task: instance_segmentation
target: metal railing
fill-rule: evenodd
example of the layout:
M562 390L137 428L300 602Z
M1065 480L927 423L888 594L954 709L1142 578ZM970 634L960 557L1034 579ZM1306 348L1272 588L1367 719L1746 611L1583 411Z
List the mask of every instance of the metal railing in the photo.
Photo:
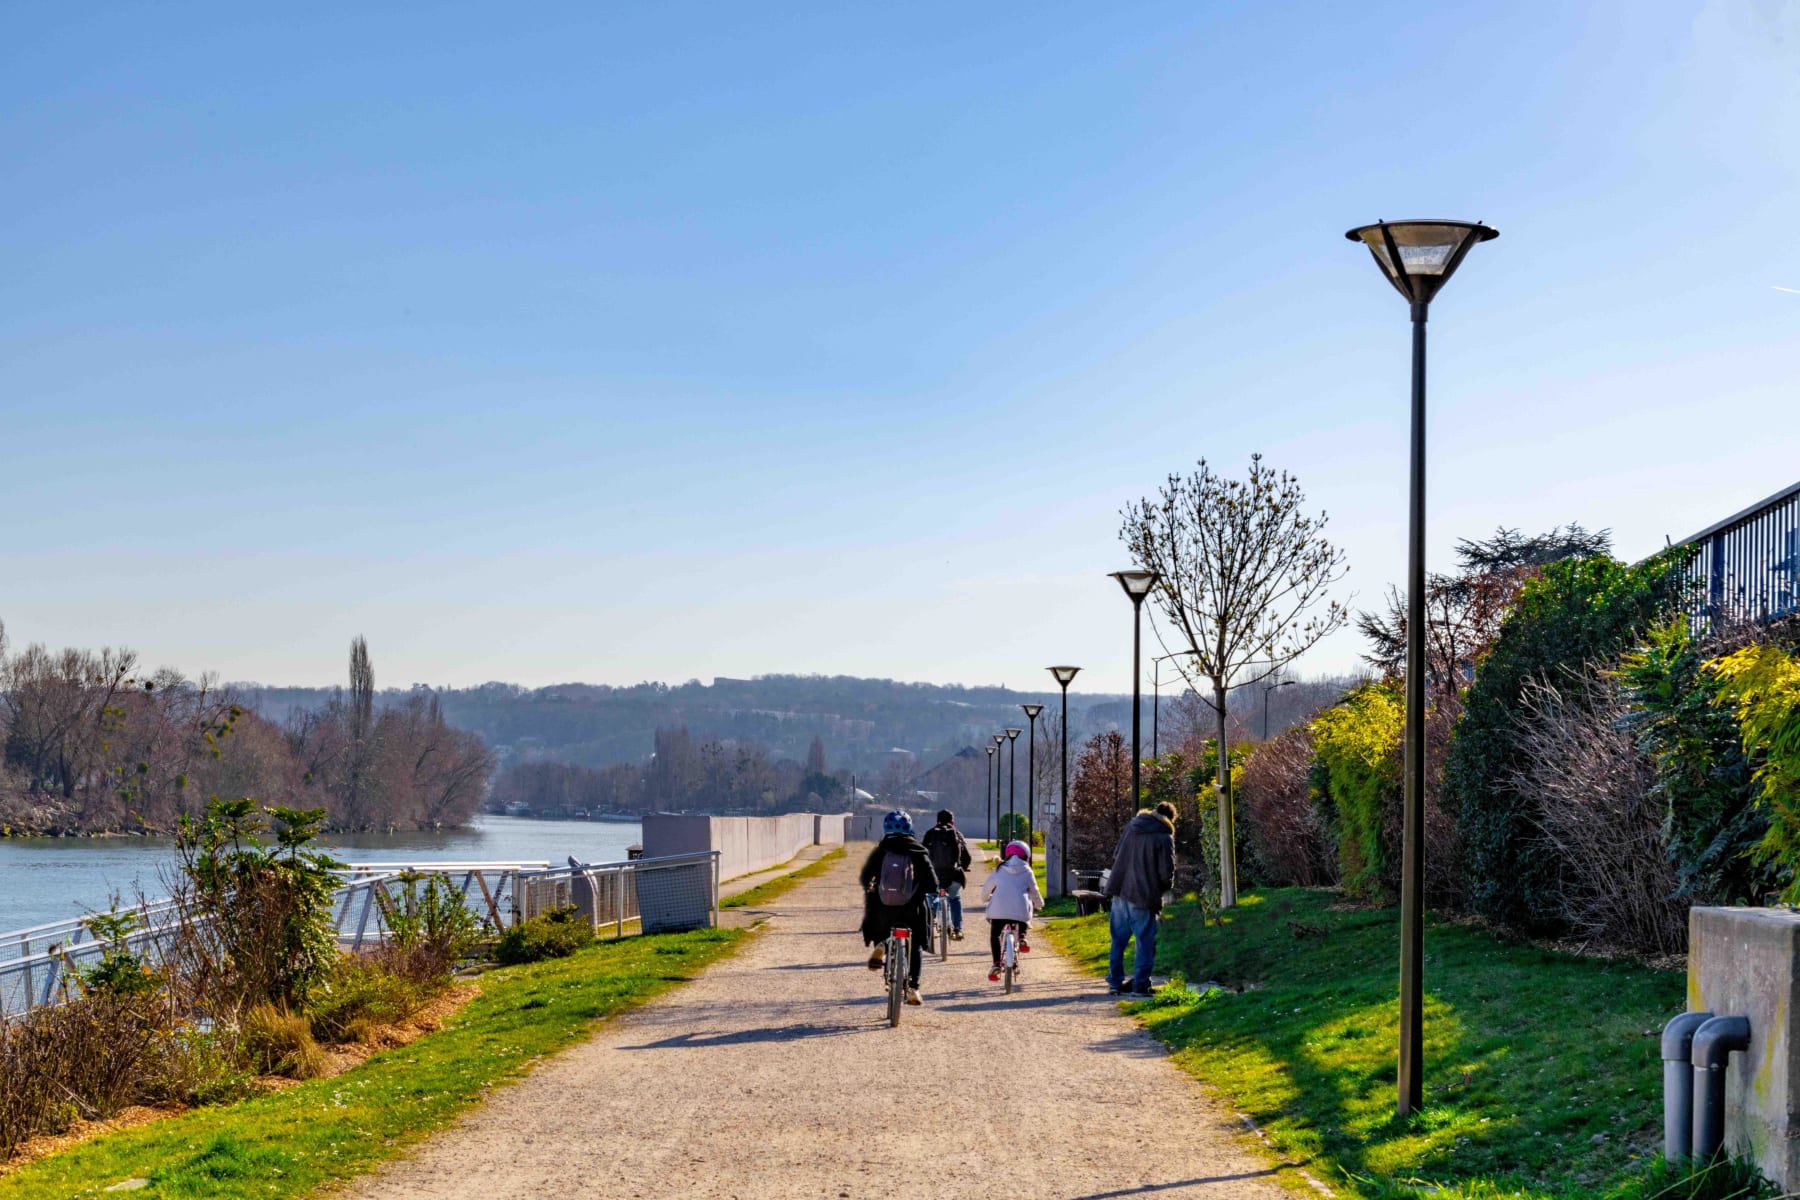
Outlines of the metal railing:
M1678 543L1694 550L1684 568L1690 617L1697 623L1763 622L1800 612L1800 482Z
M554 907L573 905L598 929L610 925L618 936L634 921L646 932L717 924L719 892L719 853L715 851L681 856L550 868L546 862L430 862L353 864L338 872L344 883L333 893L332 912L338 945L353 953L388 937L388 911L398 900L395 889L409 877L433 875L447 879L467 906L499 933ZM88 928L91 914L0 934L0 1018L66 999L76 987L79 973L99 963L107 947ZM137 926L124 939L124 949L150 963L161 961L183 918L175 900L160 899L136 905Z

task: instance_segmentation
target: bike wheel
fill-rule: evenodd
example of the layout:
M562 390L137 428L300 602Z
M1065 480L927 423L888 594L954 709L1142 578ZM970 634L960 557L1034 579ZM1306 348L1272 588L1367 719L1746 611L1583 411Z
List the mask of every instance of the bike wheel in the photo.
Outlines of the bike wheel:
M898 1027L904 1002L904 988L907 971L905 961L908 948L896 938L889 954L888 999L888 1016L890 1027Z
M1011 994L1014 989L1014 985L1016 968L1009 964L1004 968L1004 990L1005 994Z

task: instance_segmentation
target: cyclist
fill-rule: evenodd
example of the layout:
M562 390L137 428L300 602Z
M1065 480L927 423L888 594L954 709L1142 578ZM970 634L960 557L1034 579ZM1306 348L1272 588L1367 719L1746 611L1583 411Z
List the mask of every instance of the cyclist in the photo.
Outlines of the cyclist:
M990 981L999 981L1001 969L1001 942L1003 929L1010 924L1017 932L1020 953L1030 950L1024 939L1029 920L1035 911L1043 907L1044 901L1030 865L1030 849L1024 842L1015 840L1007 843L1003 850L1003 861L987 878L982 891L990 926L990 946L993 962Z
M867 964L872 971L882 970L885 960L885 942L893 928L904 927L911 931L906 1004L922 1004L919 986L924 951L931 938L927 896L938 891L939 881L929 853L912 834L913 824L909 814L898 810L887 813L883 822L884 835L864 863L858 877L865 891L865 909L861 932L865 943L875 946Z
M954 824L954 814L948 810L940 810L937 815L937 824L925 833L922 842L931 855L941 888L947 892L950 913L951 939L960 941L963 936L962 892L966 882L966 870L971 864L972 858L966 842Z

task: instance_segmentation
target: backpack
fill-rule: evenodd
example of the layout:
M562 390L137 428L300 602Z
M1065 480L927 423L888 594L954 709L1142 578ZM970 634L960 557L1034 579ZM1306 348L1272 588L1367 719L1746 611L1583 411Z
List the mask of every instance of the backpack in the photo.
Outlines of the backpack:
M877 896L882 903L891 907L904 906L914 898L917 888L912 857L903 853L889 851L884 854L878 875Z

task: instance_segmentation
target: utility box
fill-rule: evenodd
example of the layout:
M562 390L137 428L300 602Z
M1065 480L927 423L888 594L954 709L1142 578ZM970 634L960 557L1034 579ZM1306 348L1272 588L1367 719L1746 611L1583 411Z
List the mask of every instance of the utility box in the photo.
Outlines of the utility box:
M1752 1160L1769 1179L1788 1191L1800 1186L1800 1007L1800 912L1765 908L1694 907L1690 911L1688 1009L1748 1018L1750 1030L1748 1051L1732 1056L1726 1074L1725 1147L1728 1153Z

